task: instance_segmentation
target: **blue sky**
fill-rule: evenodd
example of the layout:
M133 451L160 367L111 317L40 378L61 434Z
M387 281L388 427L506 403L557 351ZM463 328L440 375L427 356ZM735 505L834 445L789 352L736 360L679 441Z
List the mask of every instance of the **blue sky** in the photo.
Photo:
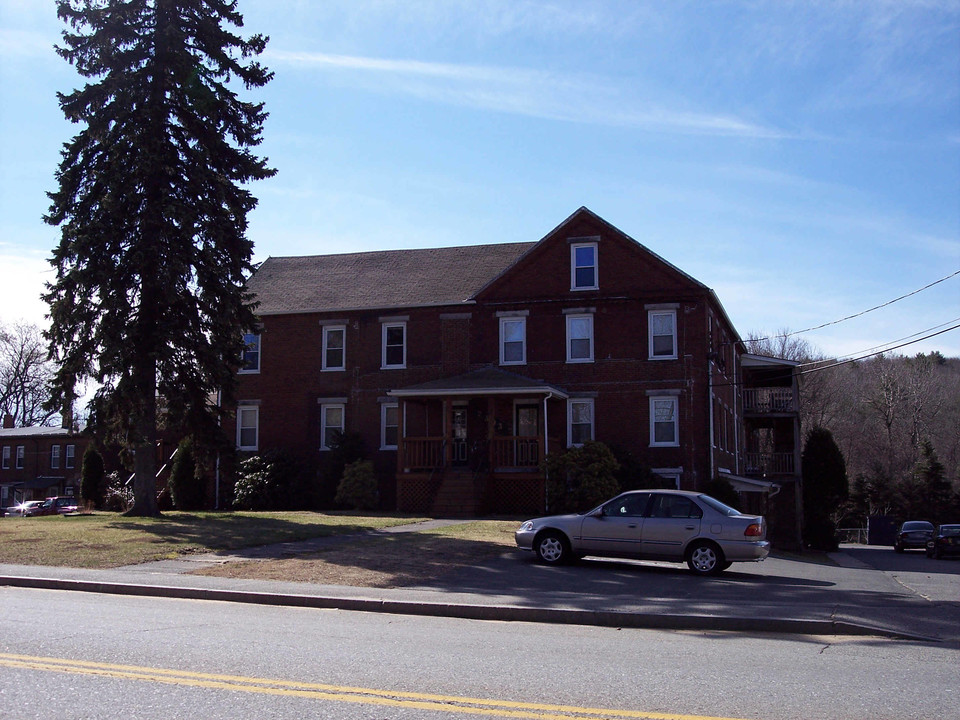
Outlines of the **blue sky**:
M741 336L800 330L851 315L899 297L960 270L960 2L890 1L576 2L373 0L239 0L247 31L271 35L264 61L277 75L271 85L244 98L264 101L270 114L260 150L278 170L277 177L253 186L261 204L249 219L257 257L538 240L583 205L716 291ZM52 2L0 0L0 322L43 322L42 287L52 277L46 262L58 232L42 223L62 143L76 130L63 120L54 94L78 87L82 79L52 51L61 30ZM960 323L960 274L922 292L864 316L801 336L826 353L845 356ZM899 350L904 353L934 350L960 357L960 329Z

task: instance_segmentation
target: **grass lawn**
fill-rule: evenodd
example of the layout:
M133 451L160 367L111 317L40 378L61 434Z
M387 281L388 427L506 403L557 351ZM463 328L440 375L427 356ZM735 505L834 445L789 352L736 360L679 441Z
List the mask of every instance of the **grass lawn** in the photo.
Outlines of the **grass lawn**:
M232 549L340 534L355 534L374 529L417 522L423 518L294 512L259 513L169 512L158 518L128 518L118 514L97 512L92 514L27 518L0 518L0 562L9 564L46 565L92 568L107 568L177 557L183 554Z
M515 547L514 533L520 522L516 520L479 520L472 522L416 532L378 535L358 539L347 544L334 544L319 552L284 559L228 563L200 570L196 574L238 578L386 588L410 586L433 582L460 569L497 556Z

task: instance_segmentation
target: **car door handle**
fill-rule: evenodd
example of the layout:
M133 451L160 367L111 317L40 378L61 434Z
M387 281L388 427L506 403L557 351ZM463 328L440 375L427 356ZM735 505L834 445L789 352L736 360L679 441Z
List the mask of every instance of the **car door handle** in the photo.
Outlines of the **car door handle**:
M695 526L685 526L685 529L688 530L694 530L696 529Z

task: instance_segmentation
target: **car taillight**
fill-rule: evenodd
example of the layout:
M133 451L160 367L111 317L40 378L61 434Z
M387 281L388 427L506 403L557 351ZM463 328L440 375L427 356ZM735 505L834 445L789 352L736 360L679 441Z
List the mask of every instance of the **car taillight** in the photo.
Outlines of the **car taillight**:
M747 527L744 533L745 537L760 537L764 534L760 523L753 523Z

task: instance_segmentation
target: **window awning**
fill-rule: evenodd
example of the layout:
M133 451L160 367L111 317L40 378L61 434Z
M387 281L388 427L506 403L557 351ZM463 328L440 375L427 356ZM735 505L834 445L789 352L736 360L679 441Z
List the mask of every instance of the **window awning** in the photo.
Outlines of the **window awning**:
M755 478L749 478L728 473L720 472L719 477L726 480L732 485L734 489L743 492L755 492L768 493L772 496L777 494L781 490L781 485L773 482Z
M488 396L501 395L540 395L562 399L570 397L567 392L555 386L496 368L486 368L457 376L388 391L387 396L400 398Z

